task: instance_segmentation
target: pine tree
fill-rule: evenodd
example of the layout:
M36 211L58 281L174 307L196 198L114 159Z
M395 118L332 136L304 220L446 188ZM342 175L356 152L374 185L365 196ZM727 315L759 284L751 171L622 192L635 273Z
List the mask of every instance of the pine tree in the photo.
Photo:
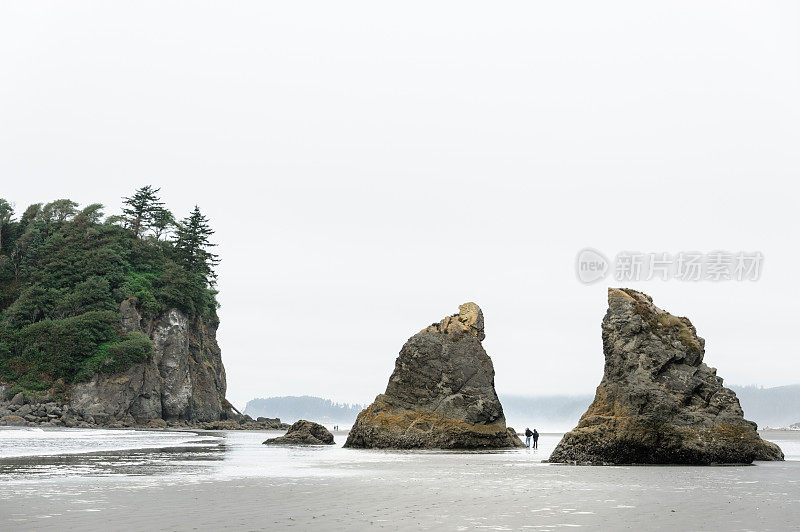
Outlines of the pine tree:
M177 232L176 251L179 260L190 273L204 277L209 285L213 286L216 279L214 268L219 262L218 256L207 249L217 245L209 242L209 237L214 234L208 223L208 219L201 213L200 208L196 206L189 216L177 224Z
M137 190L132 197L123 197L123 203L128 206L123 208L123 212L126 217L129 228L139 237L152 223L154 214L160 210L163 210L163 204L157 194L161 188L154 189L149 184Z

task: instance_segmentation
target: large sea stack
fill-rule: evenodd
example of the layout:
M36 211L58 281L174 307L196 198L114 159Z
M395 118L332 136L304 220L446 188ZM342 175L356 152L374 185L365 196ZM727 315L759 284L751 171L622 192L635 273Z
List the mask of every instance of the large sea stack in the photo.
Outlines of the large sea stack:
M593 402L575 429L565 435L550 457L550 462L592 464L697 464L750 463L756 460L783 460L783 454L777 446L760 438L756 424L746 420L735 393L724 386L715 369L703 363L705 341L697 335L696 330L688 318L675 316L656 307L648 295L629 289L609 289L608 297L609 307L602 324L603 349L605 357L604 375Z
M348 436L345 447L374 448L411 448L478 449L522 447L522 443L511 428L507 428L502 408L494 387L494 368L491 360L480 343L485 338L483 313L475 303L465 303L459 307L459 313L433 324L411 337L402 348L384 394L379 395L371 405L360 413Z

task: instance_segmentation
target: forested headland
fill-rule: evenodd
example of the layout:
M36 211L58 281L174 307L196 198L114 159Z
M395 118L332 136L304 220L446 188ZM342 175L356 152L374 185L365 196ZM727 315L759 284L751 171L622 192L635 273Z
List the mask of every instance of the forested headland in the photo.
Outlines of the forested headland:
M66 391L71 383L90 379L96 372L115 373L152 356L153 344L142 332L121 333L119 308L122 302L132 298L143 318L153 318L168 308L176 308L187 314L216 321L215 265L219 262L210 239L214 232L198 207L178 220L159 198L159 189L146 185L123 199L120 212L106 216L102 204L79 205L68 199L34 204L18 212L9 200L0 198L0 380L8 386L7 396L21 392L31 395L47 395L57 398Z

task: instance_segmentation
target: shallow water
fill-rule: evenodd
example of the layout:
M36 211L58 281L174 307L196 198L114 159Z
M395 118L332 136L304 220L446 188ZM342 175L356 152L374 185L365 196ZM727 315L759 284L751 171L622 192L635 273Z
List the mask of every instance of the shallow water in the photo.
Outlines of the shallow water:
M415 460L457 460L467 456L472 463L483 466L493 463L502 455L503 460L530 465L538 465L549 456L563 434L541 434L538 450L479 452L425 451L390 451L343 449L347 432L335 432L336 446L265 446L261 443L268 438L282 435L284 431L184 431L24 428L2 427L0 431L0 482L28 481L59 478L115 475L121 477L158 476L161 481L179 480L183 483L195 476L197 480L263 477L301 477L363 475L378 471L388 463Z
M30 428L0 427L0 458L46 456L120 450L151 449L180 446L199 446L216 443L219 438L212 436L200 436L191 432L169 431L153 431L90 429Z
M260 442L281 432L217 432L2 428L0 432L0 528L107 528L106 518L130 528L216 528L231 524L252 528L295 525L305 528L357 528L374 525L390 528L501 529L528 528L539 530L573 527L638 528L716 529L724 520L727 530L783 530L800 520L800 432L769 432L762 435L782 446L788 462L726 467L582 467L542 464L563 435L541 434L540 449L466 453L439 451L387 451L342 449L346 433L335 433L337 445L320 447L265 447Z

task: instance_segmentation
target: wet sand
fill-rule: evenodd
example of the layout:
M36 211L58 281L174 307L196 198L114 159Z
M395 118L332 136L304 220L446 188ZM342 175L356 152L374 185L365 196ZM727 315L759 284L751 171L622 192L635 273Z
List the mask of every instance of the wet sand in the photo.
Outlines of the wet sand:
M459 469L430 467L423 471L406 462L376 477L219 480L167 486L124 486L108 478L57 486L58 493L29 493L22 499L0 501L3 528L118 530L209 530L232 526L250 530L289 527L301 529L346 530L366 528L467 530L481 528L500 530L528 528L541 531L575 527L623 530L795 530L800 520L800 467L768 464L751 467L711 468L601 468L556 466L508 474L502 467L489 472L466 463Z
M155 473L145 465L137 476L135 466L123 475L108 471L98 475L57 474L36 478L34 472L0 486L0 529L171 530L209 530L230 527L249 529L351 530L364 528L471 530L554 530L568 528L616 530L795 530L800 519L800 461L726 467L573 467L539 463L549 454L550 440L538 453L524 450L505 453L391 453L330 448L316 450L288 449L273 451L257 446L262 434L249 436L233 435L221 455L215 455L213 469L193 471L187 454L165 455L170 468L189 467L180 474ZM99 460L136 462L136 457L102 455ZM254 471L238 469L252 461ZM258 471L256 460L269 464Z

